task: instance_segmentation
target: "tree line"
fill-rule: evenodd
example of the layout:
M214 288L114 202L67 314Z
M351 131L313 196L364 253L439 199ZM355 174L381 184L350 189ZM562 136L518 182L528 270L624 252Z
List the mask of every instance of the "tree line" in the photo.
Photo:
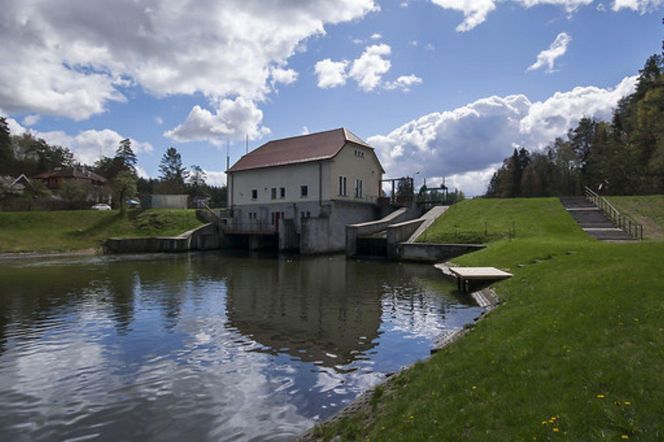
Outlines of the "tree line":
M103 156L92 165L87 165L77 162L71 150L64 146L52 145L28 132L20 135L12 135L6 117L0 117L0 177L17 177L23 174L30 178L42 173L52 171L59 168L85 168L107 179L109 183L107 191L113 195L113 200L122 202L139 194L187 194L194 198L209 198L211 205L218 207L226 204L226 188L207 184L207 175L199 165L192 165L189 169L184 166L179 152L173 147L168 148L161 159L158 178L147 178L139 177L136 168L138 161L129 139L121 140L113 157ZM84 198L90 192L81 183L67 183L57 192L60 197L71 201ZM26 189L26 197L35 198L43 198L49 196L50 191L37 180L31 180L31 189ZM10 180L0 181L1 186ZM17 196L7 192L6 196ZM3 192L0 188L0 198Z
M584 118L562 138L558 138L541 152L521 148L515 149L512 155L504 160L502 166L493 174L486 193L487 197L516 197L581 195L585 186L605 194L664 194L664 41L661 55L656 54L649 57L640 71L634 93L620 100L610 122Z

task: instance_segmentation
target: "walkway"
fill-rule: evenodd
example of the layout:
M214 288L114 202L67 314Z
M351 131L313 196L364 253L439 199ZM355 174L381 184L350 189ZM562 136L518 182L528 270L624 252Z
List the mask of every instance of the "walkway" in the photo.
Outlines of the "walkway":
M584 197L561 197L560 200L565 208L585 232L599 240L608 241L631 241L635 239L621 229L615 226L602 210L589 201Z

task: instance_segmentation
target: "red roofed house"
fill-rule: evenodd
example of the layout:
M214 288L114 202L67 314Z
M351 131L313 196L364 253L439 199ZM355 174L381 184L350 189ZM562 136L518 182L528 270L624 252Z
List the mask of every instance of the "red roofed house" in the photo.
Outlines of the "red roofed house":
M301 253L319 253L345 250L345 225L374 220L378 214L378 199L380 195L380 183L384 171L372 147L348 130L341 128L334 130L270 141L242 157L228 171L228 205L231 210L231 217L225 231L230 234L278 234L280 249L299 249Z

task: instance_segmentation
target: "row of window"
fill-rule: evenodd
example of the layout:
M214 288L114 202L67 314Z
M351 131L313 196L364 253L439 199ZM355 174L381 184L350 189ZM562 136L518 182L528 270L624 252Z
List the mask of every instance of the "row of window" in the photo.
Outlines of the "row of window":
M278 193L280 199L286 199L286 187L275 188L274 186L271 190L271 199L276 201ZM338 194L341 196L348 196L347 189L347 177L339 176L339 182ZM363 198L363 181L360 179L356 179L354 189L354 198ZM300 188L300 197L304 198L308 196L308 186L303 184ZM254 188L251 192L251 200L257 200L258 196L258 190Z
M282 210L281 212L271 212L271 224L273 225L280 219L284 219L285 214ZM301 219L310 218L311 216L310 211L303 211L299 213ZM249 221L250 220L254 221L258 219L257 212L248 212Z
M364 158L364 152L360 150L355 150L354 152L355 156Z
M347 177L339 176L339 196L348 196L347 189ZM363 198L363 182L360 178L355 180L354 195L355 198Z
M308 186L303 184L300 188L300 197L304 198L308 196ZM279 199L286 199L286 187L279 187ZM277 187L272 187L271 190L271 199L276 201L277 197ZM251 199L255 201L258 197L258 189L252 189L251 194Z

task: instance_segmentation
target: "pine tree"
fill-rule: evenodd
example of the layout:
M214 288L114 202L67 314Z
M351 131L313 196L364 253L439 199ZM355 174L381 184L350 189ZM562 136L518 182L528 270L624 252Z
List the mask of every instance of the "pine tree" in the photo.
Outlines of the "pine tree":
M14 158L10 132L7 120L5 117L0 117L0 175L11 173L12 165Z
M116 171L116 175L121 170L125 170L129 171L134 174L136 174L136 170L137 158L131 146L131 140L128 138L121 140L118 148L115 155L116 165L120 170Z
M165 182L176 185L184 186L186 180L189 174L186 168L182 164L181 156L174 147L170 147L164 154L160 163L159 169L161 174L160 178Z

